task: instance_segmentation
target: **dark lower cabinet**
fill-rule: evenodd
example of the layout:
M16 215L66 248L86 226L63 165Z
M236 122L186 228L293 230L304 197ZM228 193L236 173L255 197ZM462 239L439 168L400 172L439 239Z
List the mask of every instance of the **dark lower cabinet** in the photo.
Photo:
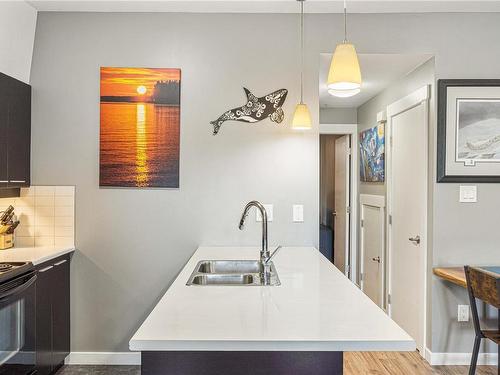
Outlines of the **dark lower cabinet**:
M37 375L44 375L53 374L58 368L64 364L64 360L70 351L70 255L66 255L49 262L44 263L38 266L37 292L37 324L36 333Z

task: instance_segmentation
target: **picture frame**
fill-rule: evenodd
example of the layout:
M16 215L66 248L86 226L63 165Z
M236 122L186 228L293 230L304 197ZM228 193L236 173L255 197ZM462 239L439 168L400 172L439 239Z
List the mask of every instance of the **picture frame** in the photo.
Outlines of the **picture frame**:
M383 183L385 180L385 124L379 122L376 126L366 129L359 133L359 144L360 156L359 160L360 180L362 182L368 182Z
M180 177L180 124L181 102L181 70L177 68L111 67L100 67L100 125L99 148L99 187L104 188L133 188L137 189L156 188L178 189Z
M437 182L450 183L500 183L500 79L439 79L438 84L437 119Z

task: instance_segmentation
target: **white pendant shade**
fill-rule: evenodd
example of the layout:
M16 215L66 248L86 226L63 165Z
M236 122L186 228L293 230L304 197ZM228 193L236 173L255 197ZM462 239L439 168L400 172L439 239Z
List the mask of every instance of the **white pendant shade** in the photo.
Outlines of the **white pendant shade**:
M346 98L351 97L359 93L360 93L361 90L359 88L357 89L351 89L341 90L329 89L328 92L330 95L342 98Z
M298 130L304 130L311 129L312 125L311 116L307 105L303 103L299 103L296 107L293 117L292 124L292 128Z
M351 43L343 43L337 45L331 63L327 80L328 92L332 95L340 97L349 97L355 95L360 92L361 85L362 81L359 63L355 47Z

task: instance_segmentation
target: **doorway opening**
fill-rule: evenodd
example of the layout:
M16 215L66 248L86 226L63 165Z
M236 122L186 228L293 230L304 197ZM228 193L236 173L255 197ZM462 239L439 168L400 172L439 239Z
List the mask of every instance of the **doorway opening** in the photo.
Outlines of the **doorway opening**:
M348 98L340 98L329 95L326 82L332 54L320 54L319 97L320 101L320 250L369 297L414 338L422 354L426 344L427 260L427 222L429 195L428 150L429 112L435 109L430 97L435 80L433 56L428 55L358 54L363 80L361 93ZM349 148L337 144L343 139Z
M357 166L357 126L353 124L342 125L336 124L320 124L320 131L320 251L342 272L353 281L355 281L356 259L352 250L357 248L356 212L351 208L357 205L357 182L356 178Z

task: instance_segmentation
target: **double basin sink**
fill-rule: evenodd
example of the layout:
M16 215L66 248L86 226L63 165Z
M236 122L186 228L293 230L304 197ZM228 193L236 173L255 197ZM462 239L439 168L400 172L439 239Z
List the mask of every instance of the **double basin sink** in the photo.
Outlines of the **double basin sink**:
M197 264L187 283L188 286L262 286L279 286L280 282L274 264L270 261L265 267L260 261L252 260L203 260Z

